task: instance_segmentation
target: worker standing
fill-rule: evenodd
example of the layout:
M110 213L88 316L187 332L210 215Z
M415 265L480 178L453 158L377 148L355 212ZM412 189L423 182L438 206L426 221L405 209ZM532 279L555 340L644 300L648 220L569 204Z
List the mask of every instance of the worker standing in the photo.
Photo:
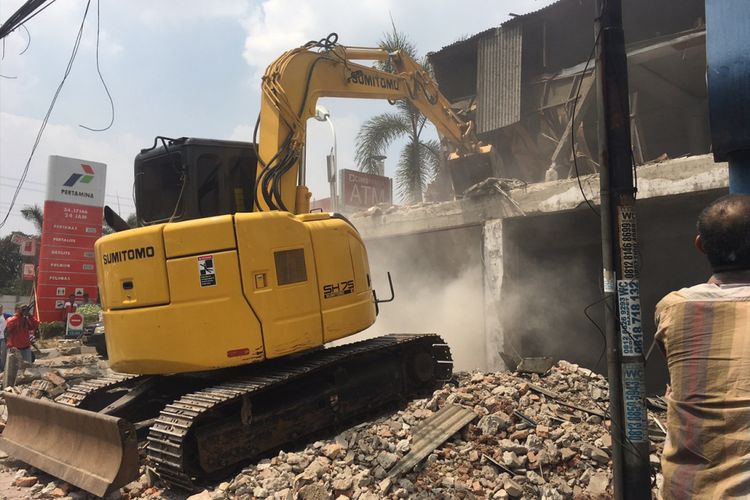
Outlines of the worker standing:
M14 347L20 351L23 359L30 364L33 362L31 347L34 337L34 333L38 327L39 323L30 313L30 307L23 305L17 307L14 316L7 321L5 333L6 333L6 345L8 349Z
M664 481L662 493L664 499L750 498L750 195L735 194L720 198L704 209L698 218L696 248L707 256L713 272L709 282L667 294L656 306L657 339L666 353L672 388L667 395L667 437L662 458Z

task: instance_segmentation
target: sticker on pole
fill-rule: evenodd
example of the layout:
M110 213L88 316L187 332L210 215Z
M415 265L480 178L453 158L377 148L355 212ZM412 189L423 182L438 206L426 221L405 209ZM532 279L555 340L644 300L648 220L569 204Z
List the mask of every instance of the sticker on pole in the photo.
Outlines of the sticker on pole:
M617 295L620 325L622 356L637 356L643 353L642 315L641 313L639 280L635 279L617 280Z
M214 265L214 259L213 255L204 255L198 257L198 264L200 284L201 287L214 286L216 285L216 273Z
M635 443L642 443L647 441L648 437L647 430L648 426L645 402L644 371L643 363L623 363L622 368L622 379L624 406L624 417L625 435L628 441Z

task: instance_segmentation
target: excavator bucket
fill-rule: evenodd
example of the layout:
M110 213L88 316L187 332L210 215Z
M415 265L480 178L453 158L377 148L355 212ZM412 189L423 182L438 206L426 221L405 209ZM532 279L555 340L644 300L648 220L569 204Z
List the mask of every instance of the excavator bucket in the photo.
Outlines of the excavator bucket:
M449 156L448 165L456 196L461 196L465 193L467 189L484 180L491 177L499 177L501 169L501 161L499 156L495 149L490 145L486 145L479 148L477 152L466 154L460 154L454 153Z
M8 411L8 419L0 440L0 448L10 455L93 494L101 496L136 479L139 473L138 453L136 433L132 424L123 419L5 392L4 396Z

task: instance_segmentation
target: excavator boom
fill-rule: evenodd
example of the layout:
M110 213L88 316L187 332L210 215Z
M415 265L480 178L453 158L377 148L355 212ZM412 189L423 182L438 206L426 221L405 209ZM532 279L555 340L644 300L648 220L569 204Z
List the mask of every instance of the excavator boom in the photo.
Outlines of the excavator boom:
M391 53L379 48L347 47L336 43L337 36L333 34L319 42L312 42L284 54L268 67L263 78L261 108L258 124L260 135L258 180L256 187L260 210L278 209L302 213L309 212L309 193L298 175L305 141L306 120L315 115L316 101L322 97L382 99L391 101L405 99L412 103L436 128L449 146L449 160L458 163L496 162L491 146L481 144L474 132L474 124L458 116L425 69L403 51ZM392 73L356 63L355 60L388 60L396 72Z

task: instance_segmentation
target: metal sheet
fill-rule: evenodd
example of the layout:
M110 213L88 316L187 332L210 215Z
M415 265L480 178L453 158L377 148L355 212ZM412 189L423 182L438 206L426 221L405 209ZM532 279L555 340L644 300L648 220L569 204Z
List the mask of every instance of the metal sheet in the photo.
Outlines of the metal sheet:
M750 14L750 3L745 0L707 0L706 5L707 37L707 77L709 97L710 122L715 162L727 161L732 152L750 150L750 129L747 125L747 118L750 113L750 59L747 48L750 37L750 24L747 19Z
M521 105L522 23L514 23L497 30L494 35L480 39L478 43L477 92L477 133L487 132L513 124L520 120Z
M473 411L456 405L447 405L436 413L422 422L415 430L413 434L410 452L399 461L389 473L389 477L394 477L407 472L453 435L478 416Z

